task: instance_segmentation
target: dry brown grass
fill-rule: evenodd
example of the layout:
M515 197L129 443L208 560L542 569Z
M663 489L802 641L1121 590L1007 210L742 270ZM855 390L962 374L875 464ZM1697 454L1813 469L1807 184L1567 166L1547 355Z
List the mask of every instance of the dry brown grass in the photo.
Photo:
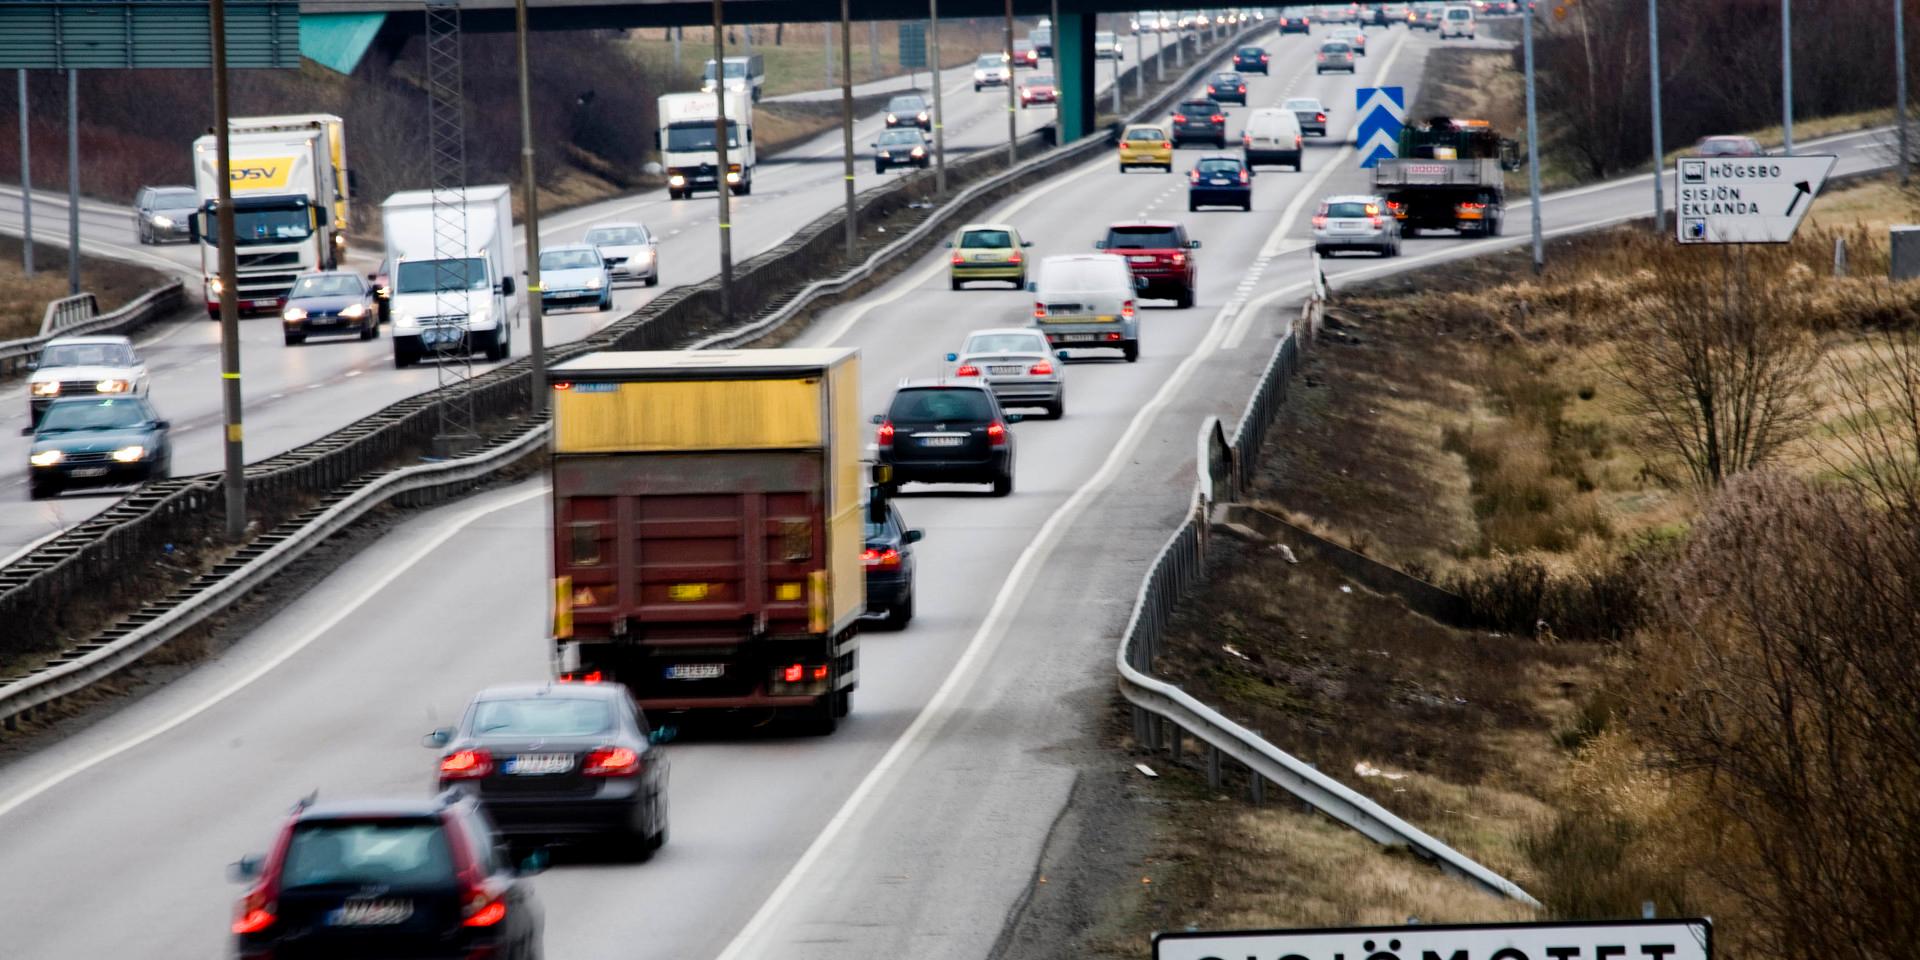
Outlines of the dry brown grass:
M67 296L67 259L63 248L36 246L36 276L26 277L22 270L21 241L16 236L0 237L0 341L37 336L47 303ZM109 260L103 260L82 256L82 289L95 294L101 310L109 311L168 281L154 271Z

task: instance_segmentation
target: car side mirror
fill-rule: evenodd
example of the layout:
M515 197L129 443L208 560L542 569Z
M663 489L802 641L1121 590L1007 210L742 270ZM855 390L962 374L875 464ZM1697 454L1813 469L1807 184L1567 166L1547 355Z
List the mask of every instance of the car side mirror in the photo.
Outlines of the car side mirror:
M39 369L39 362L36 360L31 360L24 363L24 369L31 371Z
M379 279L379 275L376 273L368 273L365 278L371 283L378 283Z
M192 242L200 242L202 238L200 226L200 213L189 214L188 221L189 237Z
M958 357L957 353L950 352L945 355L945 360L950 363L957 361Z
M163 419L154 421L153 425L155 429L162 430L170 430L170 421Z
M537 875L545 871L550 861L550 856L545 847L535 850L519 863L515 871L516 875L520 877L529 877Z
M1067 350L1060 350L1056 352L1056 358L1064 362L1070 358Z
M447 746L451 741L453 732L451 728L438 728L423 736L422 741L423 747L438 749Z
M1027 285L1027 290L1030 292L1037 292L1037 281L1029 281Z
M908 529L903 534L903 543L910 544L921 542L924 537L924 532L919 529Z
M1009 424L1016 424L1022 422L1024 419L1024 415L1020 414L1008 414L1004 417Z
M1024 248L1029 248L1033 246L1033 242L1023 240L1020 245Z
M677 736L677 728L670 726L653 728L648 735L649 743L659 745L672 741Z
M885 422L885 414L874 414L871 418L870 422L877 425Z
M1195 239L1189 241L1187 245L1191 249L1199 249L1202 245L1200 240Z
M502 278L501 285L501 293L505 296L512 296L515 292L515 285L512 277Z
M21 436L28 437L32 437L35 433L35 427L31 425L21 428Z
M610 269L614 268L621 261L614 259L603 259L603 264L605 268Z
M1104 240L1097 240L1094 245L1094 248L1103 250L1107 248L1107 242Z
M264 856L259 854L252 854L242 857L228 866L228 876L231 881L238 883L246 883L257 879L261 874L264 863Z

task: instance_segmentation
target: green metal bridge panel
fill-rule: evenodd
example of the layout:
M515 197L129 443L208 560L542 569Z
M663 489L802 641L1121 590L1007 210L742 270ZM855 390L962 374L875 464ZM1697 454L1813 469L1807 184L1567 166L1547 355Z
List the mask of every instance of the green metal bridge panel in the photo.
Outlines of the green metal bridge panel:
M351 74L375 40L387 17L386 13L338 13L316 14L308 13L299 22L299 43L301 55L320 65L343 74Z
M61 69L210 68L211 54L209 5L203 0L3 0L0 4L0 68ZM226 5L228 63L233 68L298 68L300 61L299 4L294 0L230 0Z

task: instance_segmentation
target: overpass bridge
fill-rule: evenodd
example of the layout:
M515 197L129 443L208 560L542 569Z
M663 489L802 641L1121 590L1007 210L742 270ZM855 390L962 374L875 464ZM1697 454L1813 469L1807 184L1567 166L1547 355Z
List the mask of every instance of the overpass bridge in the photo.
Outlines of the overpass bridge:
M425 29L424 4L418 0L302 0L299 5L302 54L339 72L353 72L368 50L377 45L395 46ZM1128 12L1141 8L1140 0L1060 0L1055 35L1055 72L1061 98L1061 140L1074 140L1092 131L1096 114L1093 44L1096 14ZM713 23L713 3L700 0L527 0L529 30L553 31L700 26ZM723 0L723 18L728 24L838 22L839 4L829 0ZM512 32L515 28L515 0L460 0L462 30L477 32ZM851 0L850 15L856 21L925 19L929 11L927 0ZM940 0L941 19L1005 17L1006 0ZM1015 16L1052 16L1054 0L1012 0Z

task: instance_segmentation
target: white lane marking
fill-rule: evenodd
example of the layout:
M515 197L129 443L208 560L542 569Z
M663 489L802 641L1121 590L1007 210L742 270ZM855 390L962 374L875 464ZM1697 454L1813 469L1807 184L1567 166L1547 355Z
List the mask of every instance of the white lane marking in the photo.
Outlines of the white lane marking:
M898 289L880 298L867 300L849 311L822 341L822 345L833 345L874 308L893 303L915 292L948 267L944 258L935 258L934 262ZM997 221L1004 221L1029 204L1063 185L1098 171L1111 161L1097 158L1089 161L1083 169L1049 183L1047 190L1036 190L1025 192L1007 205L996 209L990 219Z
M344 376L350 378L360 376L364 371L360 369L353 369L346 372Z
M145 744L177 728L222 702L267 674L310 645L368 602L410 569L479 519L545 494L549 488L543 485L497 503L472 509L460 515L420 547L378 578L371 589L361 591L357 598L337 609L291 643L239 678L193 706L129 739L61 769L38 783L0 802L0 818L76 776Z
M971 683L986 658L998 646L1011 614L1030 592L1034 571L1049 558L1063 532L1094 498L1104 491L1128 462L1154 419L1193 375L1222 334L1227 313L1224 308L1215 315L1201 343L1187 355L1148 402L1139 409L1099 469L1047 518L1035 537L1012 565L988 612L942 684L838 810L747 923L719 954L717 960L737 960L766 953L749 953L751 943L758 938L810 870L860 812L861 808L896 764L922 741L958 692Z

